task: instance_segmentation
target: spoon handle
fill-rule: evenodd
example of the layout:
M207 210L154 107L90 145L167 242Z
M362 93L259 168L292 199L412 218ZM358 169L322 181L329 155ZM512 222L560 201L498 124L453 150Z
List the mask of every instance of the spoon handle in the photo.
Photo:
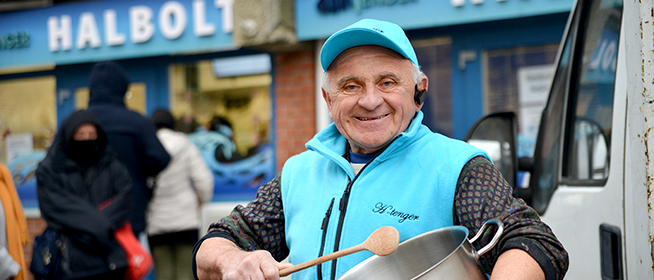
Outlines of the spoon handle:
M344 256L357 252L367 249L361 244L345 249L326 255L320 257L288 268L283 269L279 271L279 277L285 276L303 269L317 265L322 263L328 261Z

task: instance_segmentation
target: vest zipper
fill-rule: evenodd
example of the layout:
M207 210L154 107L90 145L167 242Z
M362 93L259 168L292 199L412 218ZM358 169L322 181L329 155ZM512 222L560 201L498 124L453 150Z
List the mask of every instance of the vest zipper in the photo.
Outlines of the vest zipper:
M352 186L361 173L363 173L364 169L388 148L398 137L396 137L380 150L378 154L373 157L369 162L365 164L352 180L349 180L345 190L339 202L339 210L340 212L335 239L334 252L338 251L340 246L340 242L348 203ZM336 280L336 270L338 258L331 261L332 263L331 280ZM349 157L349 153L346 153L346 160L350 161ZM349 149L349 144L347 145L348 149Z
M340 213L337 231L336 235L335 240L334 252L338 251L340 246L340 241L342 232L343 224L347 208L347 204L349 203L349 198L352 186L358 175L354 179L349 181L339 203L339 209ZM334 280L336 275L336 269L337 261L336 259L332 261L331 279Z
M335 199L336 198L333 198L329 206L324 218L322 222L321 231L322 229L322 238L321 245L318 257L319 257L323 256L326 239L327 231L327 229L333 206ZM322 280L322 264L318 264L317 267L317 272L318 280Z

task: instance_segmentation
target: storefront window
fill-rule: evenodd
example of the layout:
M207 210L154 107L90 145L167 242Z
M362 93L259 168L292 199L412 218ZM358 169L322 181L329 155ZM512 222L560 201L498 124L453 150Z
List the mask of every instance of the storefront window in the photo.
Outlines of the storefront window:
M519 156L530 156L533 151L533 143L536 137L540 120L540 116L549 95L550 85L554 75L554 66L558 45L553 44L544 46L530 47L523 47L511 49L491 50L484 53L485 112L486 114L505 111L512 111L519 115L519 136L522 146L528 145L527 149L518 149Z
M36 207L36 182L34 176L34 172L38 164L44 157L54 138L56 131L56 80L54 76L41 77L9 80L0 82L0 161L8 166L11 172L20 197L24 207Z
M146 84L141 82L137 83L131 83L128 88L124 100L126 107L139 113L145 116L146 110ZM82 88L77 88L75 91L75 106L76 110L84 109L88 108L89 96L89 87L84 87Z
M228 200L254 194L259 186L273 178L275 173L271 138L272 106L272 99L270 90L272 81L270 56L266 55L256 55L222 59L206 60L171 65L169 69L170 83L170 108L173 115L177 120L177 129L188 133L191 140L200 150L204 159L214 174L215 183L214 200Z
M451 38L447 37L439 37L412 41L415 50L422 69L425 74L429 79L429 87L423 108L422 110L425 116L423 123L433 131L452 137L453 129L452 115L451 74Z
M484 52L484 68L485 110L487 114L496 112L511 111L517 114L519 123L517 157L532 157L542 112L546 104L555 70L555 61L559 45L553 44L533 47L522 47L510 49L492 50ZM522 171L518 173L517 185L524 187L528 184L530 174Z

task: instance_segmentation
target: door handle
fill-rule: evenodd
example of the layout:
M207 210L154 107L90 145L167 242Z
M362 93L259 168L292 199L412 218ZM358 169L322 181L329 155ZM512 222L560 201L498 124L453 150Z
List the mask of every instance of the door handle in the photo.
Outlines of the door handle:
M601 272L602 278L604 280L619 280L623 279L622 251L621 232L620 228L606 224L601 224L599 229L600 239Z

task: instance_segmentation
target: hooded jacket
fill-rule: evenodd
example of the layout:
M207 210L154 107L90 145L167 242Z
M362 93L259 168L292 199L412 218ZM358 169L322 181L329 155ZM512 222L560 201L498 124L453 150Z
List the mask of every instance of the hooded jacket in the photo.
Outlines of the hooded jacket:
M117 152L117 157L127 168L133 180L134 186L132 190L134 201L134 211L132 217L133 230L137 234L145 230L145 212L152 193L146 182L147 177L154 177L168 165L170 157L163 146L157 138L155 128L145 117L134 111L127 109L124 102L124 98L130 81L125 71L116 62L99 62L93 68L90 80L90 97L87 111L95 115L106 132L109 145Z
M166 128L161 128L156 132L172 158L171 164L158 176L153 198L150 203L147 218L147 234L153 236L162 234L180 232L186 230L198 230L201 226L201 220L200 205L211 200L213 194L214 184L213 175L198 150L189 140L186 134Z
M107 146L107 136L93 115L85 111L77 111L64 120L46 157L38 166L36 172L38 201L41 213L48 226L64 235L68 241L68 252L71 273L67 279L94 276L127 266L125 252L114 236L114 231L129 219L133 205L131 195L132 182L127 170L115 157L113 150ZM73 134L79 126L87 123L95 125L98 132L97 144L101 153L95 162L88 165L81 165L70 157L68 152Z

